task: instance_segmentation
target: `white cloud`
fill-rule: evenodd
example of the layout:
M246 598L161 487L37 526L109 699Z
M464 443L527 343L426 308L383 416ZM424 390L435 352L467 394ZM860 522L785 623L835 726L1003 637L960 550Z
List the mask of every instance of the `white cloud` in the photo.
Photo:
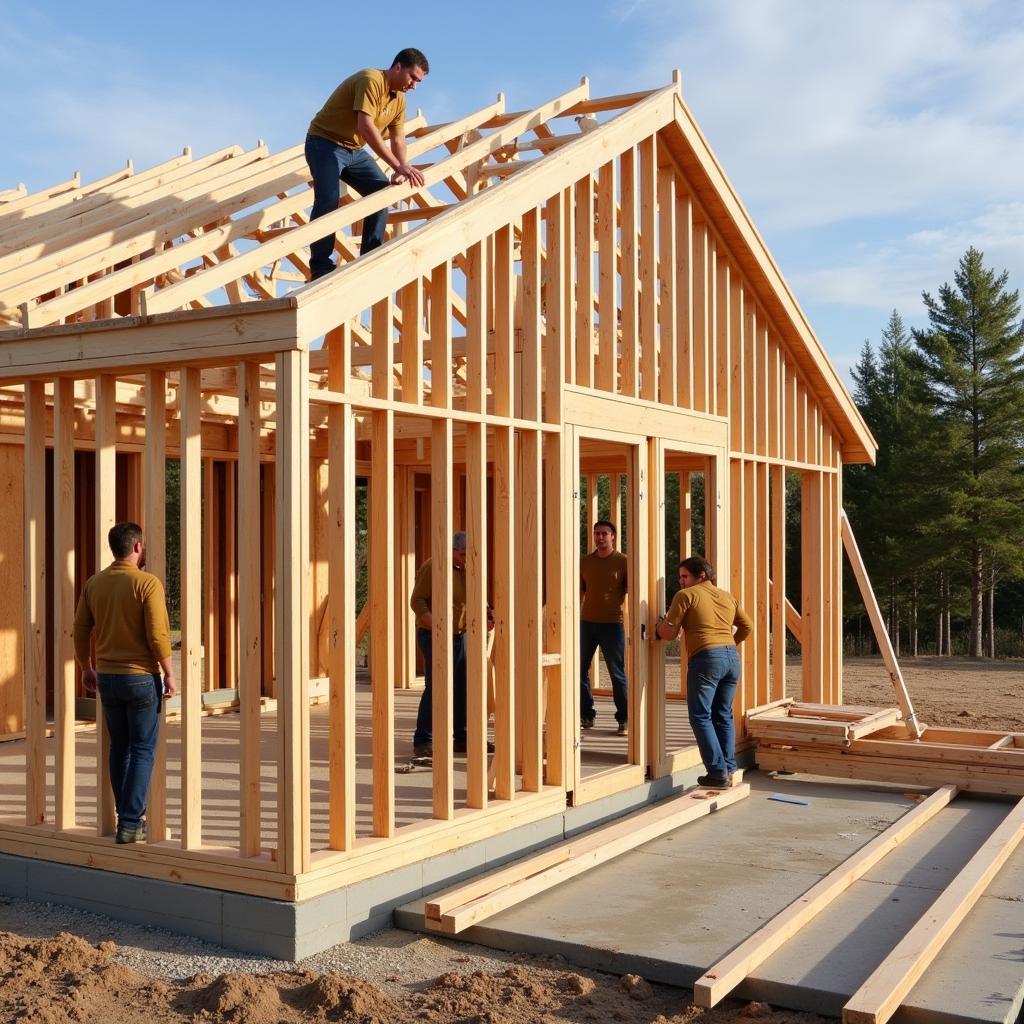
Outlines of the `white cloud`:
M878 310L881 314L895 308L910 316L921 310L921 291L927 290L934 294L942 283L951 281L959 259L971 245L983 252L986 266L998 272L1008 270L1011 289L1024 280L1024 202L1018 201L990 206L974 217L942 226L920 230L859 253L857 259L817 270L791 274L791 283L803 301Z
M886 0L815 0L723 0L712 5L655 0L634 0L619 11L624 18L650 20L649 50L637 82L674 65L682 67L684 95L744 198L767 229L785 229L921 211L941 201L962 215L973 201L1002 202L1017 194L1024 155L1024 18L1014 3L1003 0L925 0L897 3Z

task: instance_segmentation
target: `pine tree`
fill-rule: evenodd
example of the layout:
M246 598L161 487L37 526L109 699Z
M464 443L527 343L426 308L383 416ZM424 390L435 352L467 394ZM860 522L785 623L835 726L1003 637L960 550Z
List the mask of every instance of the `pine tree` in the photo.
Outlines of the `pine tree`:
M968 654L982 656L983 597L986 580L986 558L1006 575L1021 572L1021 541L1024 537L1024 476L1021 471L1024 444L1024 325L1020 321L1019 292L1007 290L1008 273L998 274L984 266L982 253L971 247L960 260L953 284L943 284L936 299L925 291L923 298L930 322L930 329L913 331L927 388L947 435L949 449L943 463L945 503L935 522L936 533L944 538L950 562L969 578L971 621Z
M909 335L898 312L894 310L884 330L877 354L867 342L853 371L856 403L879 444L875 467L848 467L844 485L844 499L877 593L889 595L890 639L899 648L899 622L907 622L910 652L916 652L920 585L934 555L934 544L927 531L917 526L927 520L934 483L932 469L935 459L921 458L922 450L935 448L934 417Z

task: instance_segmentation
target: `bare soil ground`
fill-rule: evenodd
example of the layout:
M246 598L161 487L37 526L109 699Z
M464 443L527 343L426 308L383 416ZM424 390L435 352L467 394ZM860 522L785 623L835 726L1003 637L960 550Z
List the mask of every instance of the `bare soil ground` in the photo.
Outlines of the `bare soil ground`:
M949 658L926 657L917 659L901 658L900 665L907 688L920 721L926 725L973 729L1024 732L1024 660L993 661L969 659L965 657ZM885 707L897 706L892 685L880 658L851 658L844 661L844 704Z
M440 1024L559 1024L566 1021L605 1024L742 1024L754 1018L769 1024L813 1024L821 1018L774 1009L766 1004L729 1001L713 1011L693 1007L689 991L651 984L636 976L617 977L589 971L576 971L553 959L495 953L420 937L401 944L372 936L356 944L374 965L359 975L296 968L262 973L200 973L184 979L172 977L153 960L140 959L108 939L96 942L68 933L46 934L41 931L28 935L0 931L0 1022L19 1021L29 1024L183 1024L304 1024L329 1021L395 1024L430 1021ZM903 662L906 683L922 720L926 724L1024 732L1024 663L992 663L930 658ZM845 702L893 707L893 689L879 660L851 658L845 666ZM798 685L799 667L790 672L790 686Z

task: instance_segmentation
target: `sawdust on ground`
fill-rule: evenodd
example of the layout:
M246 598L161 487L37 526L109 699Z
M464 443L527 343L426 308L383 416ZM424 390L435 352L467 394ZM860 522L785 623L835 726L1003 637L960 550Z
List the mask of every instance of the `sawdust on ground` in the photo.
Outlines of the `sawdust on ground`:
M38 939L0 932L0 1020L32 1024L183 1024L306 1024L337 1021L352 1024L410 1024L427 1021L443 1024L561 1024L568 1021L607 1024L740 1024L755 1018L767 1024L815 1024L816 1016L777 1010L763 1003L728 1001L712 1011L693 1007L689 990L651 984L634 974L621 977L569 969L547 958L520 956L494 973L450 970L460 958L449 955L436 961L448 969L426 980L391 977L385 985L344 974L297 970L267 974L226 973L215 976L201 974L180 982L146 976L116 961L117 945L107 940L94 945L70 933ZM976 663L963 659L922 659L902 664L907 685L922 720L933 725L1024 731L1021 662ZM892 687L878 659L850 659L845 668L845 701L850 704L892 706Z

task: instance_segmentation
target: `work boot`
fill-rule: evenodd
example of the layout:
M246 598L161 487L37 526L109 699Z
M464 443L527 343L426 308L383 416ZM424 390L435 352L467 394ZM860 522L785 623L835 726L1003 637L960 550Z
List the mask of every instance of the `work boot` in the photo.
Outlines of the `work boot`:
M697 784L702 787L715 788L721 789L728 788L732 785L732 780L731 775L717 775L708 774L697 777Z
M142 820L135 829L126 828L119 826L116 833L115 842L118 844L141 843L146 842L147 834L146 823Z

